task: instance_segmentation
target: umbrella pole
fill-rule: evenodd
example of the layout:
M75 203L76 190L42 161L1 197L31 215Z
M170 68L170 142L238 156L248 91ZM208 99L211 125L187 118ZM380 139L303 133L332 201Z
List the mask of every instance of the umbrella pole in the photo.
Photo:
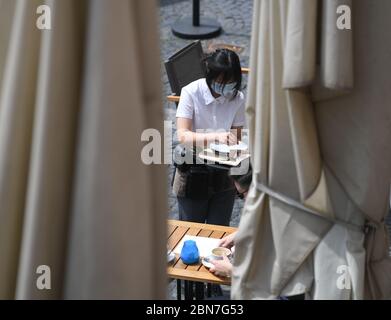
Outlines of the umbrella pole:
M193 13L192 17L186 17L175 22L172 27L172 31L174 35L180 38L187 39L206 39L216 37L221 33L222 29L221 25L217 20L209 18L204 17L200 18L200 0L193 0Z

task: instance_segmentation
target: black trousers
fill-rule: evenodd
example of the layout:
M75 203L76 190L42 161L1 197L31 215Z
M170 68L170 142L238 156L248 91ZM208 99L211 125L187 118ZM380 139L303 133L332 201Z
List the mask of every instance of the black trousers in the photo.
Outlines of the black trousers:
M236 191L233 189L214 193L208 197L203 199L192 199L184 197L177 197L179 210L179 219L186 221L229 226L232 213Z

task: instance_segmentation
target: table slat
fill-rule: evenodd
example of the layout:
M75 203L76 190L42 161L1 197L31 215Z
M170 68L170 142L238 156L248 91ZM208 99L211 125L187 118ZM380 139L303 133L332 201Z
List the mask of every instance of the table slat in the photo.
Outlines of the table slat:
M208 271L207 272L203 272L185 269L169 268L168 270L170 277L177 279L187 280L191 281L202 282L212 283L226 285L230 285L230 279L228 278L222 278L214 276L213 274Z
M202 223L197 223L184 221L174 220L168 220L168 224L170 225L179 226L184 226L190 228L190 227L204 229L211 229L215 231L219 231L230 232L230 233L234 232L238 229L237 228L225 226L218 225L214 225Z
M188 227L180 226L178 226L168 240L168 246L170 250L173 250L177 245L189 229Z
M172 225L168 224L168 228L167 233L168 238L171 236L177 227L177 226Z

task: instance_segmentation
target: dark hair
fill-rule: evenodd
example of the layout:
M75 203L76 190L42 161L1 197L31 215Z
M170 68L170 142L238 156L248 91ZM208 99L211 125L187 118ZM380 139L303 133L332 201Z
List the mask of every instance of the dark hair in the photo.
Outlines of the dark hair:
M243 188L243 189L248 190L251 184L252 180L252 168L250 164L247 173L243 175L230 175L231 178Z
M226 84L232 81L236 83L235 89L234 93L233 98L235 98L240 90L241 90L242 80L241 64L238 55L234 51L227 49L218 49L212 53L207 55L203 60L206 65L206 81L210 90L212 91L211 86L212 82L216 80L221 77L221 82L224 88Z

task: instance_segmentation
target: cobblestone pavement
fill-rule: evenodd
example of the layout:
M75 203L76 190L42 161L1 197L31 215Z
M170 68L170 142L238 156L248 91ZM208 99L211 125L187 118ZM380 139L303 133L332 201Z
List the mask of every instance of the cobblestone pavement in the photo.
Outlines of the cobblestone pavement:
M216 39L201 41L205 50L211 42L230 44L242 47L244 49L240 54L241 64L245 67L249 65L250 42L252 21L252 0L201 0L201 15L217 19L221 24L223 28L223 33ZM176 20L186 16L191 16L192 12L192 0L160 0L160 28L161 50L161 61L163 62L170 56L193 41L176 38L171 31L171 26ZM176 108L175 104L166 101L165 96L170 94L171 92L164 66L162 62L162 80L164 91L164 102L165 119L172 122L174 137L176 132L175 121L175 116ZM171 190L170 184L172 177L173 167L168 165L168 180L169 218L178 219L178 214L177 201ZM231 226L236 226L238 225L243 204L243 200L236 200L231 220ZM169 299L176 299L176 284L173 280L169 285ZM391 213L387 223L391 226ZM244 75L244 84L245 86L248 78Z

